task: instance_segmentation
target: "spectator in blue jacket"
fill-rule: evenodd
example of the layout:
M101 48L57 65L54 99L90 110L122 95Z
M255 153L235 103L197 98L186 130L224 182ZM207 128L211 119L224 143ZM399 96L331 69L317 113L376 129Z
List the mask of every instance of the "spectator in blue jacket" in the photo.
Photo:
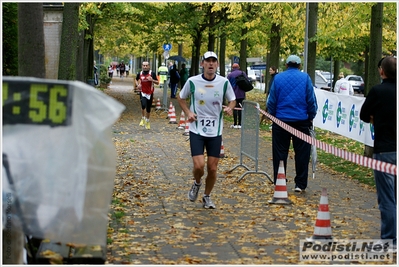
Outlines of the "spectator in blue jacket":
M317 111L317 103L312 82L308 74L300 71L301 63L301 59L295 55L290 55L285 62L287 70L274 77L274 81L271 86L267 102L268 112L279 120L300 131L308 135ZM296 137L273 122L272 131L272 148L274 176L274 183L276 183L277 175L280 161L283 160L285 172L287 169L287 160L291 139L292 139L295 156L295 165L296 175L294 179L295 185L294 192L300 192L306 189L308 180L308 171L311 148L310 144Z
M239 86L237 85L235 80L237 76L241 75L243 73L245 77L247 77L248 78L245 72L241 71L240 68L239 64L235 63L232 66L232 71L227 77L233 88L236 98L236 108L242 108L242 104L245 99L246 95L245 91L239 88ZM236 109L233 110L233 114L234 124L230 127L233 128L241 128L241 124L242 112L243 111Z

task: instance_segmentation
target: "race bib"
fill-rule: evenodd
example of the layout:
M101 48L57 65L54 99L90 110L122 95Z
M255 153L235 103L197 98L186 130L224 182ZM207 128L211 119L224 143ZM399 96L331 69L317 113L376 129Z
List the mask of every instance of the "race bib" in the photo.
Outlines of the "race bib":
M215 136L217 132L217 130L219 126L219 122L217 117L210 117L200 116L196 118L198 123L197 128L201 135Z

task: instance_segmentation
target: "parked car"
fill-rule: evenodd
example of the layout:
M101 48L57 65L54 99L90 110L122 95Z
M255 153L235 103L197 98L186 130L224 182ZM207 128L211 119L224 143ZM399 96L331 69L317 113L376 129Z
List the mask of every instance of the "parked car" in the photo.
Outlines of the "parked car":
M330 85L333 80L334 76L332 73L325 71L321 71L321 76L322 74Z
M254 83L256 82L256 75L255 70L247 69L247 75L251 82Z
M264 75L261 70L256 70L258 69L254 70L255 71L256 81L260 81L258 82L262 81L263 84L264 82Z
M353 75L349 75L344 78L349 81L353 88L355 92L362 93L364 93L364 82L362 77L361 76Z
M329 81L326 78L322 73L321 71L316 70L315 73L315 82L314 86L319 89L321 89L329 91L330 89Z

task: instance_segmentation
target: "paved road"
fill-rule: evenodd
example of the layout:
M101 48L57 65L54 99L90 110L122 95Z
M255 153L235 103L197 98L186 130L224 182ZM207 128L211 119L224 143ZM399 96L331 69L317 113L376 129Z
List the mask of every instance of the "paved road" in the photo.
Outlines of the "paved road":
M224 127L223 138L224 149L226 157L220 160L218 180L212 194L217 210L203 210L200 196L194 204L188 200L187 194L192 182L192 166L187 137L182 134L184 130L176 129L177 124L169 124L166 113L159 112L151 114L151 131L139 126L140 116L139 97L132 92L132 78L122 80L114 77L112 85L104 91L125 105L126 109L120 118L113 127L113 137L118 153L113 202L110 212L110 224L108 232L108 252L107 263L112 264L243 264L247 265L266 264L299 264L299 241L312 236L322 189L327 187L333 237L339 239L379 239L379 212L377 207L375 190L339 174L334 174L320 165L315 179L310 178L307 192L293 193L294 161L291 153L287 166L288 194L294 205L284 206L267 204L274 194L274 186L261 174L247 175L241 182L236 181L246 169L240 167L230 173L231 169L239 163L240 147L240 130ZM262 132L259 145L259 170L271 174L272 170L270 133ZM181 111L176 100L172 99L176 109L176 116L179 121ZM255 168L252 160L244 157L244 161L249 167ZM155 99L162 97L162 91L156 88Z

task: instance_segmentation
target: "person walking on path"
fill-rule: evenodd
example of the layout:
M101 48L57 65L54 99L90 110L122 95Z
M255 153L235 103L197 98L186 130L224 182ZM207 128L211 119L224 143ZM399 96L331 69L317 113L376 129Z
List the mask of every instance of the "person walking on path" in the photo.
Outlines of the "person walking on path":
M193 168L194 182L188 194L189 200L193 202L197 199L199 190L201 186L201 179L204 174L205 161L204 152L204 148L206 148L207 154L207 174L204 195L202 199L203 207L209 209L215 209L216 207L210 196L212 190L216 182L218 165L222 140L223 120L223 111L232 116L235 105L235 95L232 87L227 78L217 75L218 61L217 56L213 51L209 51L204 54L202 62L204 73L189 78L180 92L178 99L179 105L187 116L189 123L189 130L190 146L193 163ZM223 107L223 101L226 98L228 102L228 107ZM186 100L190 96L190 107L188 107Z
M312 82L308 74L300 71L301 59L295 55L290 55L286 61L287 70L275 76L270 91L267 101L267 105L269 113L278 119L296 129L308 135L311 133L309 131L312 126L312 122L317 112L317 102ZM274 184L276 182L279 166L279 162L283 159L285 171L287 168L287 160L291 139L295 153L295 167L296 173L295 180L295 191L300 192L306 189L308 181L308 170L311 148L310 144L296 137L273 122L272 129L272 147L274 178Z
M125 72L125 65L123 60L122 60L119 66L119 68L120 78L123 79Z
M125 66L126 77L128 77L129 76L130 66L131 65L127 64Z
M373 158L377 160L389 163L396 165L397 155L397 103L396 64L397 60L393 57L387 57L382 60L381 65L378 69L382 80L381 84L373 86L367 96L361 108L360 115L360 119L367 123L372 123L374 127L374 145ZM397 234L396 230L397 222L397 211L396 207L397 199L397 176L379 171L374 170L378 204L381 216L381 231L380 235L381 239L393 239L393 249L396 250L397 240Z
M245 91L240 88L236 83L236 77L242 74L248 79L247 75L242 70L241 72L239 64L235 63L232 66L232 71L227 77L227 78L230 82L233 88L236 98L236 108L242 108L242 104L245 99L246 95ZM233 112L234 124L230 127L233 128L241 128L242 111L234 109Z
M170 71L170 75L171 93L171 98L174 99L176 98L177 88L177 86L180 80L180 76L178 71L177 68L176 64L173 64L172 68Z
M108 74L109 78L111 78L112 80L113 76L113 71L114 73L113 66L111 65L109 65L108 70Z
M354 91L352 86L349 81L344 78L344 74L342 72L338 75L340 79L336 81L334 88L334 92L340 94L345 95L349 95L353 96L354 95Z
M165 65L165 63L162 63L160 67L158 69L158 74L160 78L160 85L163 86L163 84L167 81L168 75L168 69Z
M180 77L180 88L183 88L188 78L188 71L186 67L186 65L184 62L181 67L181 69L179 73Z
M146 61L142 63L142 71L138 72L136 78L137 88L140 92L140 96L142 113L142 118L139 125L143 126L147 129L150 129L150 115L153 98L154 88L154 84L159 84L159 81L157 80L156 73L151 72L149 62Z

